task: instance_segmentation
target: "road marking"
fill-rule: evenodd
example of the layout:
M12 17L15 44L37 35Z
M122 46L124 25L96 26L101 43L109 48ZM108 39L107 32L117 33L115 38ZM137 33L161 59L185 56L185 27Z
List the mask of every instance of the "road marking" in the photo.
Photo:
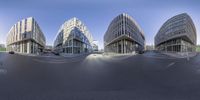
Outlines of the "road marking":
M174 58L162 57L158 57L148 56L144 56L150 58L163 59L180 59L178 58Z
M60 60L62 61L57 60L53 61L46 61L37 59L33 59L34 61L44 63L70 63L77 62L83 59L69 61L65 60ZM71 60L70 58L69 60Z
M171 62L173 63L168 64L166 68L168 68L174 65L175 63L176 62Z
M0 69L0 74L6 74L7 72L7 70L5 69Z
M55 61L57 62L53 61L45 61L37 59L33 59L34 61L44 63L67 63L63 61Z
M102 60L109 62L119 62L119 61L128 59L136 55L121 55L111 56L107 55L105 56L101 55L101 58L104 58Z

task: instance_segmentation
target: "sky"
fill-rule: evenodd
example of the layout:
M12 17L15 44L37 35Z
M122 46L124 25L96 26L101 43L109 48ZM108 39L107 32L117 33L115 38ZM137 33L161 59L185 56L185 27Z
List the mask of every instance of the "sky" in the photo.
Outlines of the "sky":
M158 31L162 24L170 18L178 14L185 13L189 14L193 20L197 30L197 43L200 44L200 5L200 0L0 0L0 44L4 43L5 45L6 41L7 34L11 27L17 22L23 19L31 16L34 17L42 30L46 38L46 45L52 45L57 33L60 26L66 21L73 17L77 17L79 19L85 24L95 40L99 41L99 46L102 50L103 46L103 37L111 21L118 15L122 13L126 13L133 17L139 25L144 32L146 40L147 45L154 45L154 37Z

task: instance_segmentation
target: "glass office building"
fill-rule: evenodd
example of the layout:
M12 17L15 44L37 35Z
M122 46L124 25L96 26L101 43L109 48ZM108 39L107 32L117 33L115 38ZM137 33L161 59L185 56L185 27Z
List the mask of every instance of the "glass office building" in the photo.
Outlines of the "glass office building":
M92 46L93 38L92 36L85 25L78 19L77 18L73 18L67 21L62 25L61 26L57 34L56 38L54 42L54 51L55 51L59 53L72 54L79 54L92 52Z
M11 28L9 32L8 31L7 42L7 51L14 51L19 53L32 54L39 54L44 51L43 50L45 46L46 42L45 37L39 26L33 17L29 17L29 18L24 19L18 22L13 26Z
M177 15L171 18L164 23L160 29L155 37L155 46L156 50L166 52L194 52L195 50L196 45L197 41L196 29L193 22L191 18L188 14L184 13Z
M139 26L133 18L127 14L124 13L117 16L117 17L113 19L108 28L104 36L104 51L110 53L118 53L122 54L129 53L144 51L145 47L145 37L143 32Z

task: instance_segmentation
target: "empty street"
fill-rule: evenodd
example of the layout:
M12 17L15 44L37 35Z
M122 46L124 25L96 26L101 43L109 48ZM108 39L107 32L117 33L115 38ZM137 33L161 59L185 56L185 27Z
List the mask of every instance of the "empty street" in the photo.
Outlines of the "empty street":
M47 56L25 56L17 54L0 53L0 99L3 100L59 100L63 99L70 100L75 100L79 99L84 100L150 100L196 100L199 98L200 88L200 54L194 57L189 59L184 58L184 59L173 58L165 55L153 52L147 52L140 55L120 55L110 56L103 54L93 54L74 57L64 57L51 55Z

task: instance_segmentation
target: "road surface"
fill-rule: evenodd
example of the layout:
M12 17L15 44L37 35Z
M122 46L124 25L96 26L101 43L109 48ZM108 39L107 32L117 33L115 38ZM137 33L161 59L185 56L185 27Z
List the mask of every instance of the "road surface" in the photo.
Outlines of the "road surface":
M189 59L191 60L174 58L168 56L157 53L152 52L148 52L141 55L112 56L97 54L84 55L70 58L71 57L45 56L27 56L15 54L13 55L5 53L0 53L0 100L200 100L200 54L195 57Z

